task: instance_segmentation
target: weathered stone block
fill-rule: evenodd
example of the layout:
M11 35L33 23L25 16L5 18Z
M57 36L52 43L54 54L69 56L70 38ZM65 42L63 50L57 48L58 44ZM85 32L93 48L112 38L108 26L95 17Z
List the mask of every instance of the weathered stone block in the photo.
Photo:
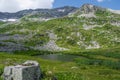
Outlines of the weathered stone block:
M35 61L27 61L21 65L13 66L11 66L5 67L3 76L4 80L40 80L40 75L41 75L39 63L38 63Z

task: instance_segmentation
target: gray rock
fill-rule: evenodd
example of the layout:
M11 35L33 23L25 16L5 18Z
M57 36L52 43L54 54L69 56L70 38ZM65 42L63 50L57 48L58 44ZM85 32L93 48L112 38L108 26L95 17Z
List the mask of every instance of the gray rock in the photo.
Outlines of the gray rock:
M95 12L99 10L102 11L106 11L106 8L99 7L91 4L84 4L80 9L81 12L86 14Z
M6 80L40 80L41 75L40 77L41 73L39 63L35 61L27 61L21 65L13 66L8 66L4 68L3 79Z

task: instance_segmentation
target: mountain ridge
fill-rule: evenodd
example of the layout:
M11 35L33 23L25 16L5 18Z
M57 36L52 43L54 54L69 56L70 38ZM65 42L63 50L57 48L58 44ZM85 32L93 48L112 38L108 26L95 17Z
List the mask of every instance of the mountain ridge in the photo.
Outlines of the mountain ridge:
M0 51L6 51L25 50L33 49L36 50L46 50L53 51L70 50L74 50L79 49L84 50L89 49L93 49L108 48L115 47L119 46L120 42L120 15L118 14L113 13L109 11L105 8L97 7L93 5L89 4L85 4L87 5L83 5L81 8L77 9L76 8L74 12L74 9L70 7L63 8L59 8L55 10L52 12L48 12L43 14L39 13L34 13L23 17L18 21L13 23L5 22L1 22L0 25ZM58 14L52 13L55 12L56 12L57 10ZM71 13L68 12L70 11ZM60 14L63 13L65 14ZM91 15L92 12L92 17ZM57 14L57 18L56 16Z
M0 19L17 19L22 18L22 17L27 15L39 13L40 14L50 15L50 17L54 18L52 17L56 18L54 17L60 17L67 16L67 15L76 11L80 11L82 14L82 12L86 13L91 12L98 10L107 10L112 12L113 13L120 14L120 11L118 10L114 10L107 8L103 8L96 5L91 5L93 4L85 3L87 4L83 4L80 8L71 6L57 7L59 8L49 9L29 9L23 10L16 12L12 13L6 12L0 12Z
M5 19L6 18L6 19L9 19L9 18L15 18L16 19L16 18L20 18L26 15L31 14L31 13L40 13L41 12L42 13L43 12L43 13L46 13L51 11L53 11L53 12L57 12L58 15L58 12L61 12L64 13L65 12L59 11L59 9L66 9L67 8L67 9L70 9L68 12L70 11L71 12L73 10L73 11L77 9L76 7L71 7L71 6L64 6L64 7L60 7L60 8L54 8L54 9L27 9L27 10L22 10L14 13L9 13L9 12L0 12L0 19ZM58 12L57 12L58 9ZM65 15L66 15L66 12Z

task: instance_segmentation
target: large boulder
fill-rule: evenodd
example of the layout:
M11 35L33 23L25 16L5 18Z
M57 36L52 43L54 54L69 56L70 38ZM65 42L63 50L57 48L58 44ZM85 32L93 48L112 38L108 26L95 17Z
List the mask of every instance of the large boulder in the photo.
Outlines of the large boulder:
M4 71L3 76L4 80L40 80L41 75L40 77L41 73L39 63L35 61L26 61L26 62L20 65L14 66L8 66L4 68Z

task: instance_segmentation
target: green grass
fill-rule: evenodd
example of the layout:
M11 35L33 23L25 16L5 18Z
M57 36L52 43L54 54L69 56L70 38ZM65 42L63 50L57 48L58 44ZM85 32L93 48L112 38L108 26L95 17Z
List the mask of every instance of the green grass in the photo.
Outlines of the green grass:
M59 18L46 21L41 22L37 21L34 22L30 21L21 21L21 23L10 24L0 29L0 33L2 34L7 32L11 32L9 34L13 35L18 34L28 36L32 35L31 36L29 39L22 40L18 43L21 43L28 47L29 46L43 45L47 43L49 41L49 37L47 33L48 32L52 31L57 37L56 43L58 46L70 49L76 49L74 48L81 49L85 49L85 45L87 46L92 45L91 41L95 41L98 42L101 48L106 48L118 46L120 45L119 38L120 40L120 28L116 26L111 25L110 22L113 21L116 21L116 19L114 20L114 17L113 19L109 19L101 17L97 18L88 18L90 19L85 18L69 17L62 17L64 18ZM94 29L86 30L83 29L83 24L92 25L92 23L99 26L103 26L101 27L95 27ZM81 43L79 44L77 43L81 41ZM78 35L80 36L77 36ZM117 39L119 40L116 40Z
M1 22L0 20L0 25L6 24L4 23L6 22Z
M29 50L28 52L26 51L14 52L14 54L6 53L0 53L0 74L2 74L3 70L4 67L9 65L13 65L20 64L26 61L27 60L34 60L39 62L42 70L42 72L44 72L43 80L48 80L53 77L55 77L59 80L120 80L120 62L120 52L119 48L110 48L112 49L91 50L93 51L87 50L89 51L78 51L80 50L75 51L57 52L41 51L37 51ZM37 57L32 56L35 55L44 54L42 53L47 54L57 54L61 53L65 54L69 54L81 56L81 58L77 58L72 62L66 62L54 61L41 59ZM47 73L50 71L54 72L52 74L52 75Z

